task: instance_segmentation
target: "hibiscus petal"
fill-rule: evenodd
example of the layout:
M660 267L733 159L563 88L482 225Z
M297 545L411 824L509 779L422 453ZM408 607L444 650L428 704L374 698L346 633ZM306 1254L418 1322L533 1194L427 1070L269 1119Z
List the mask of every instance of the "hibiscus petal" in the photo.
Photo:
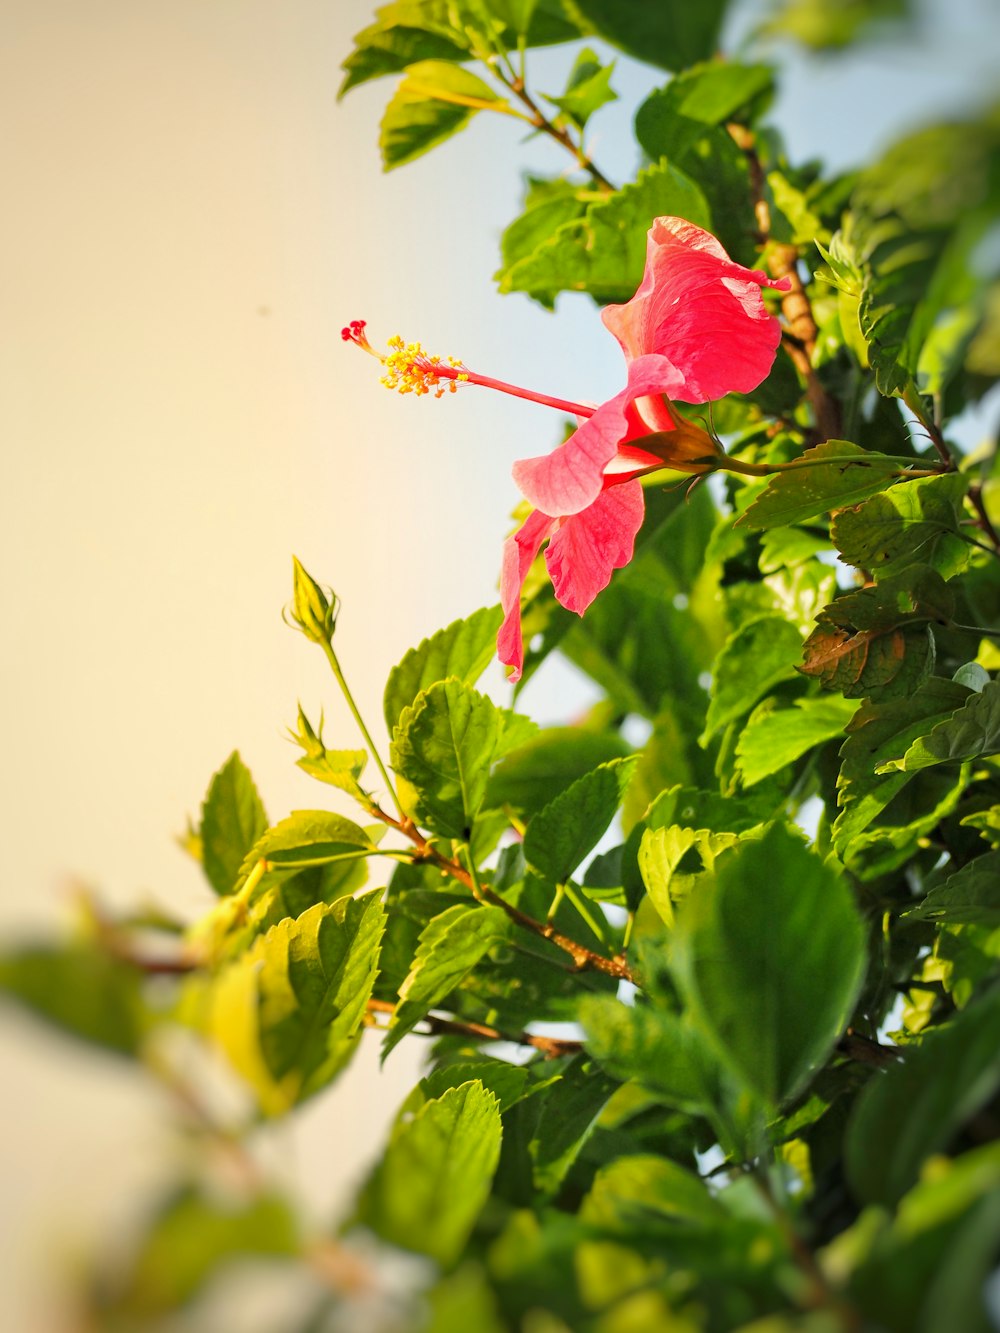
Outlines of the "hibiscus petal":
M628 360L652 353L665 355L680 372L684 384L670 396L686 402L708 402L731 392L751 392L769 373L782 334L777 320L767 312L760 295L762 285L788 289L789 279L774 281L761 271L748 269L733 262L715 237L680 218L658 217L648 233L646 268L642 283L629 303L604 308L601 319L618 340Z
M520 679L523 665L523 648L520 612L520 596L522 586L532 563L555 520L543 513L534 510L522 525L504 544L501 574L501 602L505 616L497 637L498 660L515 668L508 678L513 684Z
M551 537L545 558L557 600L568 609L581 615L601 590L609 583L613 570L625 566L632 559L635 538L644 518L644 502L641 483L634 480L607 488L586 510L562 520Z
M667 357L655 355L637 357L630 363L626 388L598 408L563 445L544 456L516 462L512 470L515 483L530 502L545 513L554 516L576 515L595 501L602 491L604 470L615 456L620 442L636 434L647 434L657 426L636 426L636 413L628 411L633 401L664 393L674 397L684 380Z

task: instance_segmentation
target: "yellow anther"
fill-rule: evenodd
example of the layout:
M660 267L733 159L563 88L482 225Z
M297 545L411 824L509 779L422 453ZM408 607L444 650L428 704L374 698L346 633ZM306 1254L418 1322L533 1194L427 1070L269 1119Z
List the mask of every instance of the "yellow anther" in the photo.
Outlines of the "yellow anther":
M442 358L426 354L419 342L406 343L398 334L388 339L388 353L383 359L385 372L380 381L386 387L401 393L414 393L420 396L433 391L436 397L442 397L445 391L455 392L455 369L463 363L454 358L447 358L450 371L445 369ZM467 379L468 375L457 375L458 379Z

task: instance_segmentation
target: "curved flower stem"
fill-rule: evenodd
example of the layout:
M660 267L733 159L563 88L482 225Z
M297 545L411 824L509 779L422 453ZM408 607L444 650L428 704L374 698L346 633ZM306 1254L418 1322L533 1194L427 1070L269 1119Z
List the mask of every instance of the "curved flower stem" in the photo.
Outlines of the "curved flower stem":
M329 639L322 639L321 645L340 688L368 749L372 756L394 804L401 817L405 818L404 812L394 785L390 778L372 738L356 704L342 671L335 651Z
M444 855L425 837L410 818L404 815L398 820L373 802L368 809L372 815L399 832L412 843L416 851L415 859L431 863L463 885L480 901L500 908L515 924L549 942L570 956L576 969L598 971L619 979L634 980L624 954L618 954L610 958L594 951L567 936L550 922L542 922L523 912L488 885L482 883L459 861Z
M536 1049L548 1060L578 1053L582 1048L582 1043L578 1041L547 1037L523 1031L516 1035L507 1034L489 1025L432 1014L427 1014L422 1021L427 1027L427 1035L448 1034L464 1035L486 1041L503 1041ZM367 1009L372 1015L380 1013L393 1014L397 1006L391 1002L372 998L368 1000Z
M496 61L490 61L490 68L497 79L518 98L530 115L524 117L535 129L546 134L572 154L581 169L587 172L595 183L606 193L613 193L617 188L600 170L584 149L581 141L577 144L566 128L557 125L545 115L526 88L523 74L518 74L508 65L506 70Z

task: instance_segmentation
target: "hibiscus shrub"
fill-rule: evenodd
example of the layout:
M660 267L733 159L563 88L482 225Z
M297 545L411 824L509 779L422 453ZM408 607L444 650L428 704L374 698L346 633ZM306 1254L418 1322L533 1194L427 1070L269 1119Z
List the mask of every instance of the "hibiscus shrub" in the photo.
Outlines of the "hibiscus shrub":
M381 123L385 166L406 164L490 109L517 112L569 150L574 174L534 182L502 241L499 286L551 306L561 291L588 291L626 358L623 390L597 407L518 389L396 339L381 354L355 319L343 337L380 357L384 382L416 393L502 389L576 419L567 442L514 467L527 507L502 553L501 601L428 637L388 673L382 744L356 712L336 654L337 598L296 562L289 621L325 655L361 729L334 749L300 710L298 765L323 785L316 806L270 825L250 775L235 753L212 779L191 845L218 900L197 923L93 916L71 943L9 951L0 971L5 989L74 1035L145 1061L152 1077L198 1080L193 1051L211 1047L239 1077L251 1107L219 1123L186 1085L205 1154L86 1297L90 1328L197 1328L208 1281L239 1257L267 1255L300 1280L303 1306L282 1328L557 1333L675 1330L986 1330L1000 1240L1000 690L996 677L1000 576L995 449L959 450L955 422L997 380L1000 352L1000 182L997 116L922 129L846 178L789 161L767 116L773 69L713 58L727 5L583 0L420 0L383 6L346 61L344 91L375 77L401 75ZM259 1129L329 1087L364 1040L390 1053L401 1040L425 1042L426 1073L403 1104L383 1153L336 1231L316 1233L258 1163L227 1186L213 1172L213 1144L251 1164ZM670 72L636 113L636 134L647 161L635 180L615 187L585 150L584 125L613 94L608 64L585 48L547 113L524 76L526 50L585 35ZM517 682L559 654L593 679L604 699L576 726L543 726L475 689L496 651ZM852 34L821 7L812 7L811 40L847 41ZM807 7L789 6L784 20L793 34Z

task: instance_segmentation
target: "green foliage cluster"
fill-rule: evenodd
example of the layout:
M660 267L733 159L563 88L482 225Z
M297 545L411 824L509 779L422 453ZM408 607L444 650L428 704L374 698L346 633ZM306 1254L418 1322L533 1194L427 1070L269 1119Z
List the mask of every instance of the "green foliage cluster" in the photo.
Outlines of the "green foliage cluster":
M89 913L70 942L9 950L0 961L0 987L69 1033L136 1061L183 1093L206 1160L149 1216L128 1257L87 1290L88 1328L160 1328L234 1261L263 1256L300 1274L316 1301L300 1331L343 1328L372 1252L352 1248L360 1231L427 1260L408 1299L377 1326L440 1333L581 1333L990 1329L984 1285L1000 1255L1000 604L995 452L960 457L949 425L1000 373L1000 117L923 128L848 177L789 162L767 118L775 71L715 57L726 0L696 5L617 0L397 0L382 7L345 62L344 88L399 75L381 126L385 167L407 164L490 111L520 120L567 148L577 172L528 182L523 212L503 234L497 285L550 306L564 290L627 300L642 275L646 231L654 215L678 214L718 234L736 261L796 275L782 308L784 346L768 381L713 408L732 466L687 494L654 476L635 557L580 620L529 580L527 678L556 650L597 684L604 697L578 725L544 727L475 688L493 653L500 609L486 608L428 637L388 673L382 745L358 715L339 666L337 600L296 562L290 620L326 657L360 727L361 749L331 749L302 708L293 734L317 801L272 825L237 753L215 775L186 842L217 899L198 922ZM256 1167L223 1197L209 1164L222 1148L249 1164L254 1130L329 1088L358 1047L381 1036L385 1056L402 1040L425 1040L428 1063L340 1230L316 1233ZM598 40L665 72L635 118L645 166L617 188L587 154L585 127L614 95L612 66L584 45L558 93L537 94L526 79L529 49L579 38ZM842 45L903 7L794 3L768 22L816 46ZM212 1049L241 1080L247 1103L237 1124L215 1120L188 1068L190 1046Z

